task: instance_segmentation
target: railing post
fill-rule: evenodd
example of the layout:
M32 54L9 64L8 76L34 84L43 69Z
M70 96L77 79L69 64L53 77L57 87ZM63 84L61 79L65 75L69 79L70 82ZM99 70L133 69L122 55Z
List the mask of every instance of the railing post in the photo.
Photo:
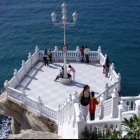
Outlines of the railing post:
M14 69L14 71L13 75L14 75L16 79L17 85L19 84L18 74L17 69Z
M118 104L118 117L121 123L123 119L122 116L122 112L128 111L127 110L127 105L126 104L122 99L119 106ZM120 131L122 136L123 135L123 131L124 131L122 128L121 124L119 124L119 133Z
M41 116L42 112L42 104L43 106L42 100L40 96L38 96L38 109Z
M35 47L35 51L37 54L37 60L39 60L39 50L38 46Z
M79 46L77 46L76 51L76 61L79 62L80 60L80 51Z
M25 75L24 73L25 76L27 74L25 62L26 61L22 60L22 66L24 70Z
M103 102L107 99L105 94L102 94L100 98L100 103L101 111L99 117L99 119L102 119L104 116L103 112L104 114L104 109Z
M84 130L86 122L85 121L83 117L82 116L79 105L79 97L77 92L75 91L73 94L72 98L74 105L75 112L76 116L76 121L74 127L75 125L75 128L74 139L78 139L81 138L82 134L82 133Z
M105 65L107 57L107 54L105 54L104 62L103 65Z
M114 64L113 62L109 68L109 77L112 81L112 71L115 69Z
M116 89L114 89L113 94L110 96L112 96L112 100L111 113L111 118L117 118L118 116L118 107L119 99L119 95Z
M105 85L105 94L106 100L108 97L108 89L109 87L107 82Z
M98 58L100 64L100 56L101 50L101 46L99 46L98 49Z
M118 91L122 90L121 89L121 75L122 74L118 73L118 83L119 81L118 86Z
M32 56L30 52L28 54L28 58L30 62L31 66L31 69L33 67L32 60Z
M57 63L58 60L58 48L59 47L55 46L54 53L54 58Z
M22 86L21 90L22 94L22 99L23 105L25 102L24 97L26 96L25 91L25 90Z
M5 90L6 88L6 95L8 99L8 87L10 86L8 80L5 80L4 85Z
M135 103L136 104L135 108L135 112L137 116L140 116L140 99L138 100L136 100Z

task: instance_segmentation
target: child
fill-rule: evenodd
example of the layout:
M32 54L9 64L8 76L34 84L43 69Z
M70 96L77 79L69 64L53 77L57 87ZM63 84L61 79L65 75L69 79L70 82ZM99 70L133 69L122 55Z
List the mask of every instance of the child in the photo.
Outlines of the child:
M95 93L93 91L89 94L92 94L90 95L91 97L89 103L89 108L90 116L90 120L94 120L95 116L96 105L100 104L99 103L99 101L96 101L98 100L94 97Z

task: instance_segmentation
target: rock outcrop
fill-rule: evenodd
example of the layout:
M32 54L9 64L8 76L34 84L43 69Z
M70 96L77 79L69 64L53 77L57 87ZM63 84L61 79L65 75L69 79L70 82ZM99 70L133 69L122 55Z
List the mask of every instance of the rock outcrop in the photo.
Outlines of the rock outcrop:
M57 138L57 124L53 121L45 117L41 116L38 115L33 112L30 111L18 104L14 102L7 99L7 97L6 92L3 92L0 97L0 109L2 113L6 116L11 116L12 118L11 128L12 130L12 134L18 134L17 136L15 135L11 135L10 138L17 138L15 137L22 138L24 135L24 137L35 138L35 139L40 137L36 135L42 135L45 139L46 135L53 137L53 133L54 135L54 137Z

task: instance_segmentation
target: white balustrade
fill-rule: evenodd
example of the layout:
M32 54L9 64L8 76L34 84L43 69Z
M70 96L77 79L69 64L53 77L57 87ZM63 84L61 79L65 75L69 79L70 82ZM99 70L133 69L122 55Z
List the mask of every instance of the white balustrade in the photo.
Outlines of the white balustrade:
M116 119L101 120L91 121L87 121L87 122L86 126L89 131L90 134L94 133L93 132L98 135L100 134L102 137L106 132L106 130L110 129L110 130L114 129L112 130L120 131L121 126L120 121L118 118L114 118Z
M128 111L129 110L135 110L135 106L136 106L135 102L136 100L140 100L140 96L130 96L126 97L120 97L121 99L122 100L126 103Z

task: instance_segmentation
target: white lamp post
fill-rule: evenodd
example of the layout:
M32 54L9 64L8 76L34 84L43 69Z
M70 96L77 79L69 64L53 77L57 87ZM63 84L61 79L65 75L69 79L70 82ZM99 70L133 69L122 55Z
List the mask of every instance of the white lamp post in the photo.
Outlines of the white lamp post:
M73 22L72 23L68 22L67 21L67 11L66 6L67 6L64 2L62 5L62 22L56 23L56 15L54 11L51 15L52 19L52 21L54 25L64 29L64 44L63 49L64 63L64 78L65 78L69 77L67 76L66 63L66 54L67 50L66 39L66 28L72 26L74 26L76 24L78 13L77 15L76 11L72 14L73 20Z

